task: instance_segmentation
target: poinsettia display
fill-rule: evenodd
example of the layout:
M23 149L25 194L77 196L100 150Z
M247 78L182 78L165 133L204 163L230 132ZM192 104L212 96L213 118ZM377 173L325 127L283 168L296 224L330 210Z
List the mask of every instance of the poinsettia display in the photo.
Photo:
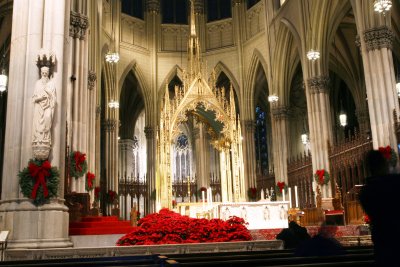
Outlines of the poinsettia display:
M110 204L113 204L117 196L117 195L116 191L110 190L109 189L106 195L106 202Z
M146 245L165 244L192 243L215 242L247 241L252 239L243 219L233 216L229 220L225 221L218 219L201 219L191 218L187 216L183 216L167 209L162 209L157 213L150 214L139 220L138 225L133 231L122 237L117 242L118 246Z
M94 196L96 201L99 201L101 192L101 190L99 186L98 186L94 188Z

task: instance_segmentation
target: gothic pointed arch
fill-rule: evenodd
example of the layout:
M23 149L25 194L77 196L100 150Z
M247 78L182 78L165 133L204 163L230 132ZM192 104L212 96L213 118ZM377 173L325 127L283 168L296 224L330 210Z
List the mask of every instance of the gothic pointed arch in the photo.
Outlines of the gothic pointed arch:
M240 93L240 88L239 84L237 80L230 69L223 63L224 62L218 61L214 68L215 72L215 76L218 77L222 71L223 72L226 73L225 74L229 79L233 86L234 91L237 97L240 99L241 94Z

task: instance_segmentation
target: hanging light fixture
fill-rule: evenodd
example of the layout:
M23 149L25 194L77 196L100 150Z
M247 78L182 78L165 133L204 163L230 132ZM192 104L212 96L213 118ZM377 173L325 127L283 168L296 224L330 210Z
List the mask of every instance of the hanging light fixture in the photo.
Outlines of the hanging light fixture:
M398 97L400 98L400 82L399 80L396 84L396 88Z
M347 115L344 110L343 107L342 100L341 103L341 109L339 113L339 122L342 127L345 127L347 124Z
M306 55L309 61L314 61L320 58L320 52L318 50L310 49L307 53ZM310 19L309 18L310 25L309 23L310 33L313 34L312 29L312 24ZM310 3L308 1L308 8L309 16L311 17L310 7ZM311 36L311 42L313 38Z
M114 63L118 63L118 62L120 58L119 54L117 51L113 51L113 49L110 49L105 56L106 63L107 62L112 64ZM111 48L114 48L115 46L114 42L115 42L114 24L113 17L113 10L112 6L113 4L114 3L110 2L111 21Z
M5 62L5 55L4 53L3 55L1 65L0 82L0 94L1 94L7 90L7 86L8 76L6 75L6 71L4 66ZM5 51L3 52L5 53Z
M307 57L310 61L314 61L320 58L320 53L318 51L311 49L311 50L307 52Z
M375 0L374 5L374 11L385 14L385 13L391 9L392 5L392 1L388 0Z
M112 99L108 104L109 108L113 108L118 109L119 107L119 102L115 100Z
M309 141L308 136L305 125L305 118L303 121L303 131L301 135L301 142L305 145L307 145Z
M273 94L268 96L268 100L270 103L274 103L278 101L279 99L279 97L277 95Z

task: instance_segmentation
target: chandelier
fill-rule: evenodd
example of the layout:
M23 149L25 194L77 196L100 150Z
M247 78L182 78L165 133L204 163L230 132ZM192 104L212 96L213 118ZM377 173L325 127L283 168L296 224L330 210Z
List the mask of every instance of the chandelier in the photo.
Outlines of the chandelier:
M375 0L374 5L374 9L376 12L383 13L383 14L391 9L392 5L392 1L388 0Z
M279 97L277 95L273 94L269 96L268 97L268 101L272 103L274 103L278 101L279 99Z
M8 78L5 72L5 69L3 68L1 73L0 76L0 94L6 91L7 87L7 82Z
M118 109L119 107L119 102L115 100L112 99L108 104L109 108L113 108Z
M314 61L320 58L320 53L318 51L311 49L311 50L307 52L307 57L310 61Z
M120 58L118 53L117 52L113 52L109 51L105 56L105 58L106 62L111 63L118 63L118 62Z

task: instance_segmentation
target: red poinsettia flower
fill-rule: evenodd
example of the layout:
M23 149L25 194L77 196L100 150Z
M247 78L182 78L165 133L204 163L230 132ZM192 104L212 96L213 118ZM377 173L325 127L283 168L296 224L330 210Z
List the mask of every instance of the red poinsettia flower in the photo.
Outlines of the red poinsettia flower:
M277 182L277 185L280 191L281 194L282 192L285 187L285 182Z

